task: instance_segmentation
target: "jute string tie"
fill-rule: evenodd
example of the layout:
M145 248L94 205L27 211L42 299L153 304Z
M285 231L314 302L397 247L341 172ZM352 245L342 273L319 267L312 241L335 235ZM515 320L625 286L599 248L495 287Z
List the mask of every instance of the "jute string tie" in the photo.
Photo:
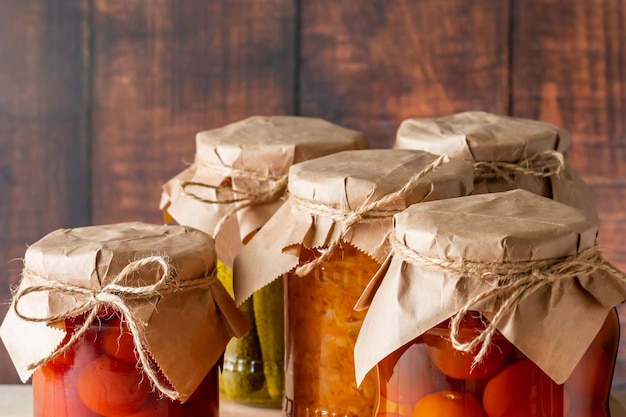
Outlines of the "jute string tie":
M391 232L389 239L393 256L422 268L450 272L458 276L482 281L487 284L487 288L468 299L461 309L451 317L450 336L454 349L465 352L472 352L480 345L472 365L473 367L480 363L487 353L498 326L504 317L511 313L520 302L535 291L545 286L549 286L560 281L601 271L616 279L625 280L626 275L605 260L600 249L596 246L589 247L571 256L533 261L505 262L476 262L462 259L448 260L425 256L409 248ZM459 341L459 328L464 315L479 303L495 298L498 305L489 324L476 337L465 342Z
M232 168L214 164L200 163L209 169L223 173L230 178L218 186L213 186L202 182L188 181L181 182L181 188L185 194L205 204L213 204L232 205L219 219L214 228L212 236L216 237L227 220L234 214L242 209L271 202L276 201L284 195L287 187L288 177L287 175L277 177L261 174L257 172ZM202 197L188 189L193 186L216 190L216 195L225 191L232 195L238 197L228 198L222 198L210 199ZM258 181L263 184L267 184L269 187L260 187L256 190L238 190L233 187L233 178L238 179L246 179Z
M342 224L340 232L334 240L330 242L326 251L316 258L295 268L295 274L301 277L310 273L321 264L329 259L333 252L339 245L348 231L353 225L389 219L400 210L386 208L391 204L403 199L407 194L413 190L420 180L450 160L448 156L444 154L425 167L415 175L400 189L372 202L365 202L354 210L348 210L338 209L328 205L291 195L289 200L295 208L315 216L324 216Z
M63 354L83 336L97 317L101 307L109 307L118 312L126 324L134 342L136 355L143 371L148 377L154 387L167 397L173 400L179 399L179 393L167 387L159 378L151 363L149 353L142 339L140 327L146 324L135 318L127 303L131 300L144 300L149 298L197 288L208 288L217 280L212 275L190 280L178 281L173 278L172 268L163 256L150 256L130 263L106 285L96 290L50 280L40 276L27 269L23 271L22 276L33 281L34 285L25 288L16 294L13 306L15 313L23 320L34 322L53 322L74 317L87 311L89 313L83 324L73 332L68 342L48 356L29 365L28 369L32 370ZM81 303L76 306L58 314L45 317L32 317L20 311L20 301L29 294L42 292L54 293L72 297ZM133 276L141 267L156 265L160 271L160 276L154 284L134 286L123 285L120 283Z
M516 163L493 161L480 161L474 163L474 175L475 181L486 179L498 178L502 179L514 188L518 188L511 176L518 174L522 174L545 178L553 176L561 172L565 165L564 155L559 152L550 150L538 153L530 157L521 160Z

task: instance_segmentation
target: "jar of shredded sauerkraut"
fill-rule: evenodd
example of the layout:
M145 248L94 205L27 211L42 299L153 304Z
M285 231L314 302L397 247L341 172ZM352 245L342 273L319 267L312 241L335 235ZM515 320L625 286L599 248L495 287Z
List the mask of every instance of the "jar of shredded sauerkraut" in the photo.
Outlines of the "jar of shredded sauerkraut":
M412 204L467 194L471 191L471 164L419 151L384 150L361 150L342 152L291 166L289 177L289 199L245 247L235 261L235 293L237 301L245 300L256 291L269 283L284 279L286 320L285 393L284 411L287 416L332 415L341 416L368 416L374 411L376 382L373 372L360 384L356 384L353 351L364 313L352 310L360 294L380 266L387 250L386 235L391 230L391 219L394 214Z

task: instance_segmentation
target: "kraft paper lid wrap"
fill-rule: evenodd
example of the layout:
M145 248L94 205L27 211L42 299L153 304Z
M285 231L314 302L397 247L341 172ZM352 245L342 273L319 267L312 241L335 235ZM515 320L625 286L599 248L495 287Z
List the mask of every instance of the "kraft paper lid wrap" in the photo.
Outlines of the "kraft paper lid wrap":
M289 199L243 249L235 260L234 271L235 280L234 285L236 303L240 304L256 291L297 266L300 248L328 247L327 255L332 254L332 248L341 241L348 242L380 262L385 258L387 251L386 236L391 227L392 215L413 204L433 200L467 195L472 189L472 166L467 161L455 160L420 151L404 150L382 150L378 149L342 152L294 165L289 172ZM314 261L321 263L324 255ZM297 275L305 275L300 272L296 269Z
M513 190L508 192L476 195L415 205L395 216L394 232L390 235L391 260L370 282L356 308L369 307L355 347L356 372L358 381L384 357L448 318L459 320L468 310L481 311L490 322L489 331L474 340L481 349L488 349L490 338L496 329L559 384L567 379L601 327L610 309L626 299L626 282L624 275L605 261L596 245L597 226L588 213L523 190ZM501 315L501 320L495 321L496 314Z
M215 255L213 240L209 235L190 227L152 225L141 223L125 223L111 225L56 230L27 248L20 285L0 329L0 335L22 380L26 382L38 365L56 351L66 334L63 318L90 312L95 316L101 307L106 306L119 312L137 340L141 340L143 349L136 349L140 358L153 358L174 390L163 389L151 378L152 383L169 397L185 401L220 358L228 341L234 336L242 336L251 326L214 275ZM150 376L142 360L144 374Z
M564 159L571 142L569 133L564 129L549 123L530 119L518 118L477 111L470 111L439 118L412 118L403 121L397 132L394 147L402 149L419 149L438 154L446 153L451 157L475 161L475 179L474 194L505 191L520 188L587 211L599 222L593 202L593 196L588 186Z
M197 228L215 237L218 258L230 267L246 236L261 227L281 205L286 185L289 167L293 164L344 150L363 149L368 147L367 140L362 133L347 129L322 119L292 116L255 116L220 128L201 132L196 135L196 154L194 163L164 185L160 206L165 213L179 223Z

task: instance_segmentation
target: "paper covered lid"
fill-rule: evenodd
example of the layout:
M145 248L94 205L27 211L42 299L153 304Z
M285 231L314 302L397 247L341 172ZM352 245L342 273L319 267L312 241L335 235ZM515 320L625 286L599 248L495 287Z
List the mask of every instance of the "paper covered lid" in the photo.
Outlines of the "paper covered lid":
M392 216L410 205L421 202L467 195L472 189L472 166L468 161L452 160L425 152L409 150L385 150L377 149L342 152L294 165L289 172L289 197L286 202L245 247L235 261L234 280L236 303L241 303L256 291L282 274L296 267L298 263L298 248L328 247L326 254L330 255L332 247L340 241L347 241L380 262L387 255L386 235L390 231Z
M497 330L558 383L565 382L602 325L610 309L626 299L626 283L623 274L604 261L596 245L597 225L586 212L522 190L477 195L415 205L396 215L391 242L390 261L369 284L357 306L368 310L355 347L356 370L359 380L384 357L443 321L469 310L478 310L490 321L499 313L501 320L492 321L492 330Z
M246 333L250 325L221 284L215 277L215 251L212 237L198 230L183 226L164 226L141 223L118 224L55 230L32 245L26 251L21 282L0 329L0 334L21 379L25 382L34 371L33 365L44 360L57 350L66 333L64 319L91 312L96 313L101 306L117 310L142 341L143 349L137 349L139 355L146 354L155 361L175 391L174 397L184 401L197 387L221 356L229 339Z
M530 119L519 118L479 111L469 111L438 118L410 118L403 121L397 132L394 147L402 149L419 149L438 154L446 153L451 157L466 159L476 161L496 161L515 162L543 151L553 150L563 153L567 151L571 141L569 133L565 129L549 123Z
M252 232L261 227L281 205L286 185L289 168L296 163L341 151L368 148L368 142L363 134L318 118L291 116L255 116L217 129L199 132L196 137L196 154L194 163L164 185L160 206L167 216L182 224L198 228L215 237L218 258L229 266L242 245L241 241Z
M571 140L569 134L565 129L542 121L513 117L478 111L470 111L439 118L413 118L403 121L398 130L394 147L402 149L419 149L438 154L446 153L450 156L475 161L474 182L474 194L506 191L518 188L525 189L539 195L585 210L592 215L599 225L599 220L595 207L592 192L583 180L565 160L563 156L569 148Z

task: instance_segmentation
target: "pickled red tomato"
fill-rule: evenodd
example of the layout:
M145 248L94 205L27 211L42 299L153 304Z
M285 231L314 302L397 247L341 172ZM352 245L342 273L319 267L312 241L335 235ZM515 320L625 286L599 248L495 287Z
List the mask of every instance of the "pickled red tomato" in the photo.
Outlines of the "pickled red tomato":
M617 353L619 338L619 320L616 312L612 310L608 315L603 325L583 356L566 382L564 387L572 401L572 406L587 411L593 408L604 408L610 392L615 357Z
M449 337L449 319L423 335L424 341L429 347L428 351L433 362L444 374L453 378L467 380L483 379L493 374L506 362L513 348L512 344L502 337L493 337L490 348L480 363L473 367L473 362L482 344L480 344L470 352L463 352L454 348ZM481 316L468 313L461 321L458 338L460 342L466 342L477 336L478 332L485 329L486 325Z
M613 363L607 356L605 352L600 345L594 343L588 349L564 385L566 398L570 401L568 416L576 417L593 416L604 416L607 402L609 397L612 379Z
M135 346L132 334L130 332L127 326L118 316L114 316L108 321L106 330L104 331L103 342L104 350L108 356L115 359L126 363L133 364L137 363L137 358L135 354Z
M62 374L54 371L53 368L43 365L34 373L32 378L33 400L33 407L34 417L67 417L71 416L90 417L99 417L96 413L87 408L78 397L70 382L66 380Z
M565 388L572 398L584 397L590 400L604 400L608 397L610 390L613 367L613 363L607 356L603 349L599 346L592 344L588 349L568 379L565 384Z
M557 384L529 359L523 359L515 362L506 367L492 377L487 384L483 396L484 409L489 417L506 417L510 414L513 415L523 409L526 413L526 417L560 416L564 415L564 395L563 386Z
M137 411L146 399L151 389L148 380L133 365L114 360L106 356L100 356L85 366L78 375L77 386L78 395L88 408L105 417L125 416Z
M458 391L449 390L445 390L436 393L430 394L422 398L415 406L413 410L413 417L486 417L481 403L477 398L472 395Z
M391 402L405 404L414 404L425 395L446 389L446 378L428 359L427 347L420 340L415 340L399 349L388 356L379 363L378 368L381 395Z

